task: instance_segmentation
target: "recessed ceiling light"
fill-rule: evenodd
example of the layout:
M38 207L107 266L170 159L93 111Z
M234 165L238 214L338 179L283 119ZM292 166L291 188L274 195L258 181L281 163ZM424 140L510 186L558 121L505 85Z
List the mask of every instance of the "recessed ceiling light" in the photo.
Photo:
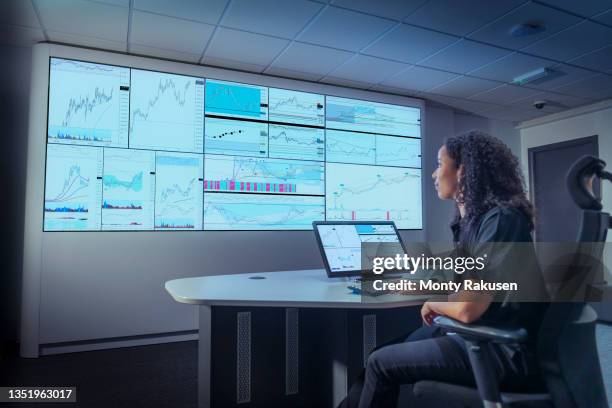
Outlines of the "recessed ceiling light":
M542 23L536 22L528 22L520 24L513 26L510 31L510 35L514 37L524 37L533 35L538 34L546 30L546 27Z

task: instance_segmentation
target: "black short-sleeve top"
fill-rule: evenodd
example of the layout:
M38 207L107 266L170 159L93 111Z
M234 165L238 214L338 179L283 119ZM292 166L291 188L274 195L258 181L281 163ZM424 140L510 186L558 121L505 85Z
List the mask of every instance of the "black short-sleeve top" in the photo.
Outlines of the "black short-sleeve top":
M488 324L517 324L528 330L531 340L536 335L548 303L544 281L537 260L531 234L531 223L523 212L515 208L498 206L492 208L481 216L469 233L462 237L460 229L453 227L453 236L458 245L458 252L468 253L472 257L487 256L484 270L467 272L459 278L489 282L517 282L519 291L505 292L501 291L495 292L494 301L481 318L479 323Z

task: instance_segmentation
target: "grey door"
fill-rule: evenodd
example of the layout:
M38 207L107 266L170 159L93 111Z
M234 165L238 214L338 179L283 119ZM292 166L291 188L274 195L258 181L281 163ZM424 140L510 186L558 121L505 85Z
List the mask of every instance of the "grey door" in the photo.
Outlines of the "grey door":
M575 204L567 191L565 177L570 166L579 158L584 155L598 156L598 135L536 147L528 149L530 180L530 189L531 199L536 208L536 218L535 236L538 242L572 242L576 240L580 224L580 217L578 208ZM595 186L596 192L600 186Z

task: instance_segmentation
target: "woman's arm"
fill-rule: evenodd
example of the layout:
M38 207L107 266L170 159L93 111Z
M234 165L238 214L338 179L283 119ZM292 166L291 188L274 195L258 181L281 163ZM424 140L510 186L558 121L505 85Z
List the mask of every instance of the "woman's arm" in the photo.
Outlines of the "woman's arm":
M429 301L425 302L421 310L422 319L426 325L430 325L435 317L438 315L448 316L463 323L469 324L479 319L486 311L489 307L492 301L492 296L487 293L483 293L467 291L462 291L455 294L449 295L447 302L435 302Z

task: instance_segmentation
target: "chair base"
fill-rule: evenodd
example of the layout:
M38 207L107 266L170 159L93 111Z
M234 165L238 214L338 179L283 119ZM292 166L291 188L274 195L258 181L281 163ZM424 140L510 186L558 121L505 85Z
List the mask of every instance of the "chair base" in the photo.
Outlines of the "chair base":
M413 385L413 391L416 397L424 397L429 396L438 399L457 401L461 401L463 408L482 408L484 405L476 388L474 388L447 383L431 381L421 381ZM549 394L531 394L509 393L502 392L502 407L554 408ZM496 405L490 405L492 408Z

